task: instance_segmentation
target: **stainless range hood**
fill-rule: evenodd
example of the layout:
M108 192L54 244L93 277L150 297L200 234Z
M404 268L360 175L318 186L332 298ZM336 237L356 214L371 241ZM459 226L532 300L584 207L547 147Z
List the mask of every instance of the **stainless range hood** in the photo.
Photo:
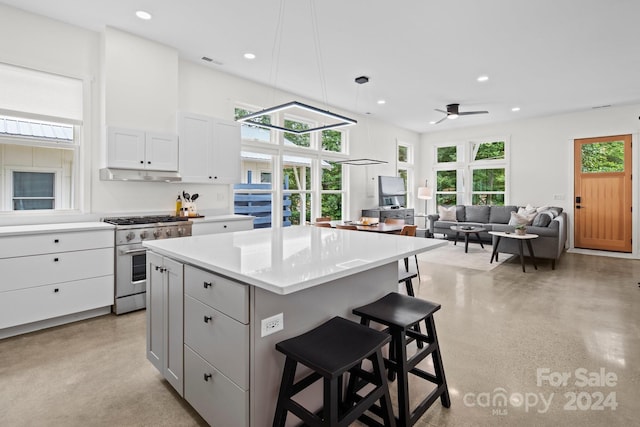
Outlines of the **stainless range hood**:
M103 168L99 170L100 176L100 180L109 181L135 181L158 182L179 182L183 180L178 172L158 171L137 170L108 168Z

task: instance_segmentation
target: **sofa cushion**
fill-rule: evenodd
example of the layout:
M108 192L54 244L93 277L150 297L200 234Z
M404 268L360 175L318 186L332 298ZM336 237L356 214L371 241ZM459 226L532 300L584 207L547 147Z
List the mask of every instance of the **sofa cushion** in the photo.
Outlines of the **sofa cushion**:
M537 214L535 212L530 214L522 213L511 212L511 216L510 220L508 224L513 226L524 225L530 225Z
M511 215L510 217L511 212L517 211L517 206L491 206L490 208L489 223L494 223L506 224L510 221Z
M543 227L547 227L551 222L554 217L553 213L552 213L548 211L542 211L537 214L534 219L532 223L532 226Z
M472 206L465 206L465 222L486 223L490 222L489 221L490 207L485 205L474 205Z
M457 221L457 217L456 212L457 211L456 206L447 207L445 206L438 206L439 219L442 221Z

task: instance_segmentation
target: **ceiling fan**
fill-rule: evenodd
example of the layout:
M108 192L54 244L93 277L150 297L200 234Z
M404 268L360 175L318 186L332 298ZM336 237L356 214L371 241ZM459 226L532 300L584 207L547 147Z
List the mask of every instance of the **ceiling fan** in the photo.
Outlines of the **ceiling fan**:
M446 111L439 109L434 110L446 114L446 116L433 124L438 124L447 119L454 119L460 116L468 115L483 114L487 114L489 111L477 111L459 112L459 104L448 104L446 107Z

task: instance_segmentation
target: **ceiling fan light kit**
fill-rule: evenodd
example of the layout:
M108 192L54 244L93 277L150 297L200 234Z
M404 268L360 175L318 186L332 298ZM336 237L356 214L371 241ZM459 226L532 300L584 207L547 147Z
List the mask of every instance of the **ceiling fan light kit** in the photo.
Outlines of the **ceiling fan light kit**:
M459 104L455 103L456 104L448 104L446 107L446 111L439 109L434 110L445 114L446 116L432 124L438 124L442 122L447 119L455 119L460 116L482 114L488 114L488 111L475 111L459 112Z

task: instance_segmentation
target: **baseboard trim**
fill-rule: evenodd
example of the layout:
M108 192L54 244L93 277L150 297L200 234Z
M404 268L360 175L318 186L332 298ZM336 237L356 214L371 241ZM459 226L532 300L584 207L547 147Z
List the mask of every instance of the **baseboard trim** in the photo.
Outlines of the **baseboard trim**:
M111 306L107 306L81 312L45 320L12 327L3 329L0 330L0 339L6 338L36 331L82 320L111 313Z

